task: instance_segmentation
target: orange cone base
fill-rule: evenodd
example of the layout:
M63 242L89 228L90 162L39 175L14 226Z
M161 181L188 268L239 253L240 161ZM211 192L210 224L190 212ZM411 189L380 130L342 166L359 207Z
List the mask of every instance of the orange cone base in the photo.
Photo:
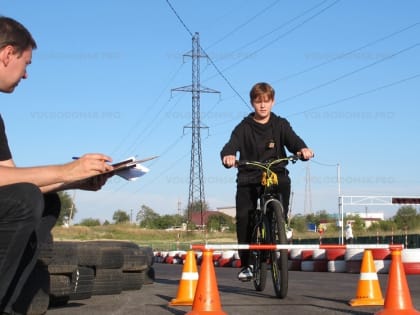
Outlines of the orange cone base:
M356 298L351 300L350 299L349 304L352 306L383 306L384 304L384 299L382 298L378 298L374 299L370 298Z
M356 296L357 297L349 301L350 306L383 306L385 301L382 295L376 271L373 259L372 252L369 250L365 250L364 253L361 268L359 281Z
M392 260L390 268L387 292L384 309L374 314L376 315L420 315L420 312L414 309L412 303L410 294L401 259L401 250L392 250L391 252Z
M414 309L390 309L388 308L375 313L375 315L420 315L420 312L419 312Z
M191 299L177 299L175 298L174 300L173 298L169 304L169 305L174 306L191 306L193 303L193 298Z
M199 275L197 271L197 266L194 252L191 250L187 252L186 259L184 264L177 296L169 302L169 305L174 306L189 306L193 305L193 303Z
M192 310L186 314L188 315L228 315L222 309L220 303L220 299L214 267L213 260L213 255L212 251L207 250L203 252L202 259L202 264L200 270L199 278L194 298Z
M193 311L195 310L188 312L187 315L200 315L204 314L209 315L226 315L228 314L222 311L223 310L217 311Z

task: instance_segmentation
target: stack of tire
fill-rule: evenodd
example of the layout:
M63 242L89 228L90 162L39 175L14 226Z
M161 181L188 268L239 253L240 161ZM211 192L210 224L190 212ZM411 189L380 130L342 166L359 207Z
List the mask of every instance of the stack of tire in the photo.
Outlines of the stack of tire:
M50 288L50 306L59 306L64 304L71 300L76 300L87 299L94 295L108 295L119 294L123 291L128 290L140 290L145 281L146 274L151 263L152 259L148 258L150 252L134 243L119 241L99 241L77 242L63 242L54 242L53 258L51 263L48 267L51 281Z
M417 249L404 249L402 252L402 262L405 272L405 274L409 274L411 275L416 274L420 274L420 248L415 248Z
M372 256L376 270L377 273L386 274L388 275L391 262L391 250L389 249L372 249L371 252L372 252ZM404 248L403 252L407 250L405 249Z
M314 262L312 258L313 258L313 250L302 250L300 254L301 263L300 266L300 270L303 271L314 271Z
M141 247L134 243L121 241L91 241L81 242L65 241L53 242L51 234L42 249L38 261L15 305L14 312L30 315L38 315L45 314L49 307L61 306L72 300L78 300L87 299L94 295L118 294L127 290L139 290L145 284L154 283L153 252L150 247Z
M301 256L302 250L303 249L299 249L293 248L288 252L289 257L288 264L288 269L291 271L299 271L301 270L301 266L302 260L301 261L302 254Z
M327 271L329 272L342 273L346 272L346 267L345 254L346 250L343 248L338 248L334 249L327 249L326 251L327 267Z
M364 249L362 248L347 248L345 254L346 268L346 272L349 273L360 273L361 267L362 262L364 254Z

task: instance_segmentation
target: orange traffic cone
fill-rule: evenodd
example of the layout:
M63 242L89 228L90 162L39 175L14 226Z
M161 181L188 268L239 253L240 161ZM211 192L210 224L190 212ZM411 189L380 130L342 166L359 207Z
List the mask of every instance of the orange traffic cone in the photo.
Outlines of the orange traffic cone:
M220 298L218 289L213 262L213 254L211 250L204 250L202 257L202 262L200 270L199 278L193 303L192 310L186 314L189 315L210 314L213 315L227 315L221 308Z
M413 308L412 302L406 278L404 269L401 258L401 250L397 249L392 249L391 252L392 259L390 267L387 291L385 300L384 309L374 314L377 315L396 315L400 314L409 315L420 315L420 312L419 312Z
M194 251L190 250L187 253L178 290L177 297L171 300L170 305L192 305L194 298L198 280L199 276L197 269L196 259L195 256Z
M356 294L356 297L348 302L352 306L381 305L384 305L384 299L383 299L377 274L372 255L371 250L365 250L363 256L360 274L360 277Z

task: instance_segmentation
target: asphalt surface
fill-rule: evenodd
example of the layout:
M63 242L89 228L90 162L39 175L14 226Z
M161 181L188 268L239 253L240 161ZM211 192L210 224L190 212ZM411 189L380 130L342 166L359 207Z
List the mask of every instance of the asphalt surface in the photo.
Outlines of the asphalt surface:
M279 299L275 297L270 277L264 292L256 292L250 282L244 283L237 280L236 275L239 269L227 267L215 267L216 278L222 309L226 314L238 315L257 314L297 314L301 315L310 314L359 314L364 315L373 314L385 308L381 306L372 306L352 307L348 305L348 301L355 298L360 278L360 274L320 272L289 271L289 289L288 296L284 299ZM145 285L138 291L125 291L118 295L95 296L86 300L71 301L65 306L48 310L47 315L105 315L109 314L134 315L144 314L163 315L175 315L186 314L192 310L192 306L168 306L169 301L177 296L180 279L182 272L183 265L154 264L156 278L154 283ZM409 289L409 295L403 296L406 303L407 297L412 300L413 309L420 311L420 275L405 275ZM379 282L384 299L392 298L387 296L388 274L378 274Z

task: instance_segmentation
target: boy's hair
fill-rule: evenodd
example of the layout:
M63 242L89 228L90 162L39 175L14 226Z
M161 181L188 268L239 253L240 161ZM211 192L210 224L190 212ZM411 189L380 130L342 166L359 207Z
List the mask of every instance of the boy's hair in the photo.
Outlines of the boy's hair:
M256 83L252 88L250 92L250 99L251 103L256 100L260 98L262 96L268 96L269 100L274 100L275 95L275 91L271 85L267 83L263 82L259 82L261 83Z
M8 17L0 16L0 49L1 49L9 45L14 46L16 54L20 54L24 51L29 48L36 49L37 47L36 43L29 31L20 23L13 19Z

